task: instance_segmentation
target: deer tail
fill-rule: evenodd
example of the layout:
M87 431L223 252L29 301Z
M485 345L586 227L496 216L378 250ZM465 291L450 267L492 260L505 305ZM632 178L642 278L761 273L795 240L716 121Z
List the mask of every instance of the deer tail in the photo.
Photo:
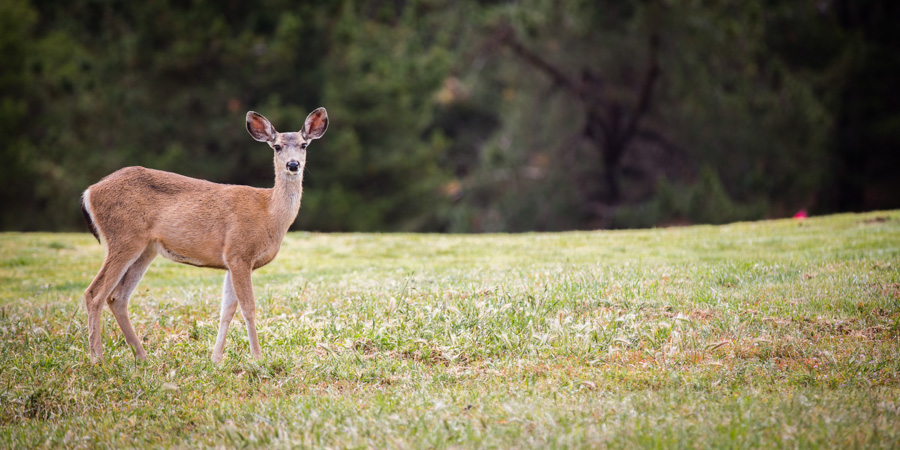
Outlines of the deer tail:
M81 207L84 217L89 229L100 244L100 237L96 226L94 222L90 208L89 189L84 192L81 198Z

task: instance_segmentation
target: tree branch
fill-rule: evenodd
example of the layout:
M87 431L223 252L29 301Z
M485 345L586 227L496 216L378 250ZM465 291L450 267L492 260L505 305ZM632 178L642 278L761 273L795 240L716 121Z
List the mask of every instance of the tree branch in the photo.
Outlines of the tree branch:
M663 135L653 130L641 129L634 134L636 138L645 140L647 142L658 145L673 157L686 158L684 151L673 143Z
M581 97L584 92L584 88L582 84L576 82L557 67L550 63L534 52L527 48L520 42L516 38L513 29L507 25L499 28L495 36L498 42L506 46L512 50L514 54L529 64L547 74L555 83L572 92L577 96Z
M646 68L644 72L644 77L638 99L638 103L630 116L627 120L625 128L620 136L620 140L624 142L632 138L637 128L639 122L649 109L652 99L655 84L660 74L660 69L658 61L658 54L660 42L659 35L655 32L650 34L649 43L649 48L647 64Z

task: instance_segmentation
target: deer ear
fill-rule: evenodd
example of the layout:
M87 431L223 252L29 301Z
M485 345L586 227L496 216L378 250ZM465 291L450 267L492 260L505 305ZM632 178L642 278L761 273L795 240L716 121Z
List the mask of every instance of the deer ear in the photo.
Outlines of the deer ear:
M246 117L246 127L251 136L256 140L262 142L271 142L275 140L276 132L273 126L264 116L252 111L248 111Z
M306 120L302 131L301 133L305 139L320 139L326 130L328 125L328 117L326 109L323 106L310 113Z

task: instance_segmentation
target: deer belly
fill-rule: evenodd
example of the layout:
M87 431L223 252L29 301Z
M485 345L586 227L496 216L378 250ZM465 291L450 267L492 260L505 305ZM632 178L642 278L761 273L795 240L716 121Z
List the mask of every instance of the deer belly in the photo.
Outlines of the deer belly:
M222 262L200 257L191 254L185 251L168 246L161 242L157 242L157 250L159 254L168 259L175 262L201 267L222 267L225 265Z
M280 245L270 249L264 251L257 255L255 262L253 266L254 269L259 268L266 265L272 261L276 257L280 247Z

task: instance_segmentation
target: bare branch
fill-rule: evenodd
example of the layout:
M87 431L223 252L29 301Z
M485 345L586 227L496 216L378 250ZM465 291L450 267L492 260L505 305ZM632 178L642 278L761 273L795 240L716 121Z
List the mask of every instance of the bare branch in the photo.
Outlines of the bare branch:
M641 129L635 132L635 137L657 145L671 155L669 156L680 158L687 158L684 150L677 146L662 134L652 130L645 129Z
M512 50L514 54L529 64L545 73L557 84L570 91L581 98L584 92L584 88L582 84L576 82L572 79L560 69L541 57L536 53L525 47L515 36L514 30L508 26L502 26L498 30L495 36L498 42L505 45Z
M650 36L649 41L648 58L643 81L639 95L637 105L628 119L627 124L620 136L620 140L624 142L632 138L637 128L639 122L649 109L652 99L654 87L660 74L660 69L658 59L658 54L660 42L659 35L654 31Z

